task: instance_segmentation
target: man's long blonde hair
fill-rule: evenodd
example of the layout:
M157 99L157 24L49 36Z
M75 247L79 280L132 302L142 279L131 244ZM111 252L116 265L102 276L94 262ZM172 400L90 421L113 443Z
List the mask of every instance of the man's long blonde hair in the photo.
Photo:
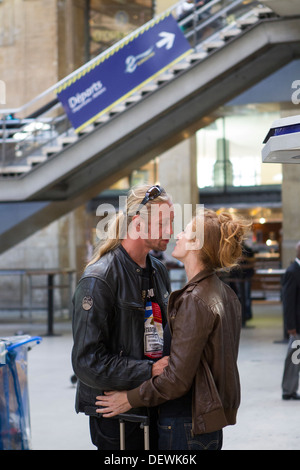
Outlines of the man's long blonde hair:
M131 222L147 192L153 185L147 184L141 184L133 187L129 192L126 199L126 204L123 210L119 211L114 218L114 220L109 224L106 240L100 240L91 259L86 266L88 266L98 261L102 256L116 248L120 244L123 237L127 232L128 227ZM148 209L151 204L163 203L171 200L171 198L162 187L161 189L161 194L153 200L150 200L147 204Z

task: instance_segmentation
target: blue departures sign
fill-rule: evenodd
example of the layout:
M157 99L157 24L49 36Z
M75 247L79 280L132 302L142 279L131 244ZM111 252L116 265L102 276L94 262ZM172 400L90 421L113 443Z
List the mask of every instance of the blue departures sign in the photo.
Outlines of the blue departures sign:
M125 97L133 93L159 73L172 64L177 62L193 50L185 38L176 21L171 14L160 20L149 22L134 35L131 35L128 39L109 50L107 54L101 54L97 60L61 85L56 91L58 97L65 109L74 129L78 132L109 110Z

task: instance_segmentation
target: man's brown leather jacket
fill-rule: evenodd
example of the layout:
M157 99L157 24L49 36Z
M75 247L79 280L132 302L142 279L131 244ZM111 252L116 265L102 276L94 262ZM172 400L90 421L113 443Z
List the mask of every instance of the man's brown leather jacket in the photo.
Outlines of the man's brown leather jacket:
M193 387L192 417L193 423L193 433L198 434L208 433L219 430L228 425L235 424L237 411L240 403L240 385L237 361L241 324L241 304L232 289L221 281L216 274L211 271L204 271L195 276L184 288L171 294L169 299L168 320L172 337L171 350L169 364L161 375L147 381L139 387L128 392L128 400L133 407L142 406L156 406L166 401L177 398L185 394Z

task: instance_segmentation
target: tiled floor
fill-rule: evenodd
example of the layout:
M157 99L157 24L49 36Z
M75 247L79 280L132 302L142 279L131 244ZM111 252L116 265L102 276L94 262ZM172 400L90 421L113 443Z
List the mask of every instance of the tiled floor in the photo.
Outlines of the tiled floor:
M242 388L242 401L238 416L238 424L224 429L224 450L256 449L269 450L295 450L300 448L300 428L299 424L300 402L281 400L281 380L287 344L280 342L283 336L281 304L257 304L253 306L254 314L253 320L249 321L242 332L239 360L239 366ZM59 335L50 337L45 336L40 344L33 348L28 354L28 380L31 415L32 446L33 450L90 450L95 449L90 441L87 416L77 415L74 410L75 389L71 382L72 371L70 357L72 345L70 322L56 322L54 332ZM0 321L0 336L8 336L21 329L31 335L41 335L46 332L46 326L40 323L26 324L7 324Z

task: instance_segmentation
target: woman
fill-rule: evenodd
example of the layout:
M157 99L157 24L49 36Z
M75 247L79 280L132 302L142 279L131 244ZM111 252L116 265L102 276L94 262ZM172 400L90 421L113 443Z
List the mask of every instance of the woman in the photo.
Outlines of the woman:
M241 308L237 297L230 287L223 283L216 274L217 269L228 269L235 266L241 254L241 244L248 226L244 222L233 219L231 215L224 213L217 215L214 211L204 210L204 242L194 236L199 219L195 217L182 233L178 235L176 245L172 255L183 263L187 274L188 282L182 289L170 294L168 310L168 324L172 340L168 365L161 374L152 378L133 390L122 392L108 392L105 396L97 397L96 405L102 406L97 411L105 417L111 417L137 406L153 406L160 405L159 424L159 450L179 450L222 449L222 427L235 424L237 411L240 403L240 386L237 361L241 324Z

